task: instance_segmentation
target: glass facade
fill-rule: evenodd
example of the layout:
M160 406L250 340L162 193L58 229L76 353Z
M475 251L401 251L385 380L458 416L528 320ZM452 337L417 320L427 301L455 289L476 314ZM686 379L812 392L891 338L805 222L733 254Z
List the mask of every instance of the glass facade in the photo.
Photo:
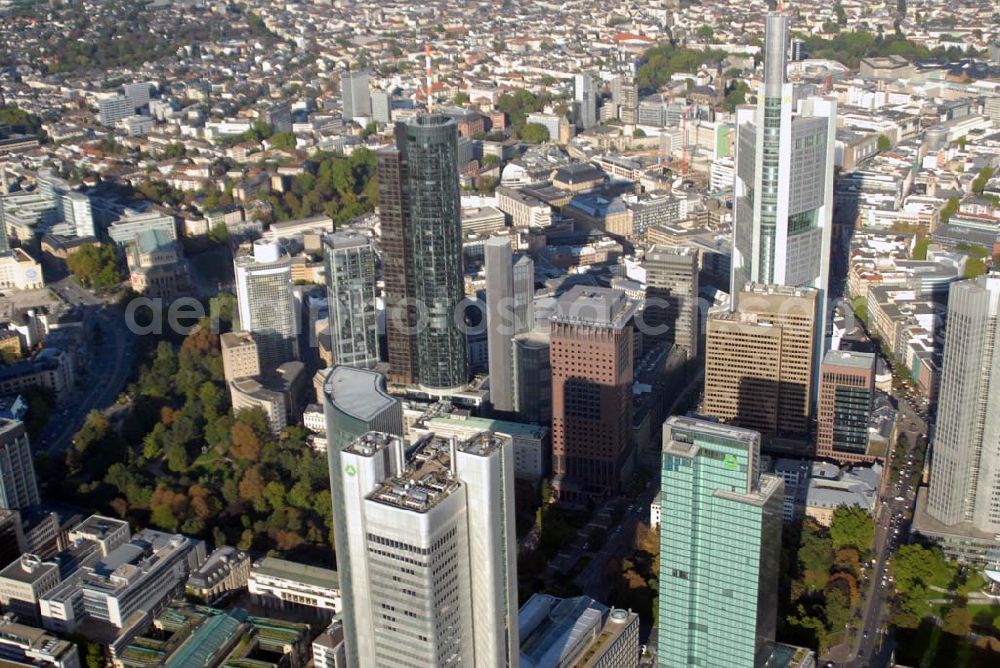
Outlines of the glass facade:
M661 504L661 548L658 661L660 667L702 666L755 667L767 654L774 639L782 495L780 482L769 476L761 479L758 468L759 434L696 420L671 418L665 427Z
M334 365L344 365L362 368L374 368L378 361L378 346L376 313L374 252L368 240L361 236L338 233L325 237L324 242L326 278L328 294L329 324Z
M423 317L416 334L417 378L420 385L432 388L454 388L468 383L469 368L465 335L455 319L464 296L459 181L457 157L457 127L453 119L433 115L420 117L405 124L407 164L407 191L409 203L409 222L406 229L413 255L414 296Z

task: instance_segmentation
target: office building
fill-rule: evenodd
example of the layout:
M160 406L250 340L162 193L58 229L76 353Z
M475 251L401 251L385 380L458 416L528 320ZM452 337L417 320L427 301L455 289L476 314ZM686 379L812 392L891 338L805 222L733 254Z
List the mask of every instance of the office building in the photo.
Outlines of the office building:
M640 655L639 640L639 616L626 610L610 608L587 596L560 598L547 594L535 593L519 610L520 668L552 668L566 666L585 668L638 668Z
M377 89L370 91L372 119L376 122L387 124L392 121L392 98L390 93L384 90Z
M679 346L684 349L689 359L697 357L699 349L700 323L699 302L698 251L690 247L673 247L654 245L645 255L646 284L645 303L641 318L644 341L663 342Z
M611 81L612 101L617 107L618 117L625 125L635 125L638 120L638 87L633 77L619 76Z
M24 424L19 420L0 419L0 505L5 510L19 510L41 503L33 463L33 456Z
M816 456L833 459L842 464L874 461L877 457L868 455L869 431L872 414L872 405L875 395L875 374L876 356L872 353L832 350L827 352L820 367L819 399L817 403Z
M298 613L304 616L328 619L341 612L341 602L338 573L332 570L298 563L273 557L264 557L253 564L248 576L247 589L254 603L264 608Z
M90 200L83 192L71 191L63 195L60 200L63 219L72 229L77 237L97 237L97 232Z
M151 84L148 82L136 82L123 85L123 91L124 95L130 102L134 110L148 105L150 101L150 92Z
M685 417L670 417L663 426L658 637L657 662L659 666L712 666L751 667L764 666L774 643L777 616L783 494L782 478L760 473L760 435L753 431Z
M484 243L486 288L488 351L490 383L490 397L494 410L501 413L512 413L514 408L513 363L513 337L527 331L533 324L532 302L534 291L534 265L529 256L522 256L515 264L512 253L510 239L506 237L492 237Z
M89 541L98 546L100 556L105 557L119 547L127 543L132 536L128 522L95 514L90 516L74 528L67 534L67 538L71 543L83 540Z
M240 326L242 330L250 332L257 346L261 370L266 373L286 362L298 359L298 325L292 293L291 263L289 258L277 243L258 241L253 244L252 253L239 254L234 261L236 292Z
M512 344L513 368L514 413L519 421L534 424L549 424L552 414L552 379L550 359L550 337L548 332L532 331L515 337Z
M464 297L456 125L454 120L438 115L426 115L395 124L396 146L379 151L378 173L379 197L383 244L388 350L391 381L409 384L415 383L430 391L447 390L464 386L468 382L469 366L465 336L456 319Z
M0 604L5 612L14 613L21 622L37 626L41 623L38 600L58 584L61 580L59 565L54 561L43 561L36 555L27 553L0 570Z
M995 545L995 538L1000 532L1000 460L997 456L996 445L1000 440L1000 386L997 381L1000 364L1000 274L992 274L974 279L953 283L949 291L947 319L936 424L932 445L933 458L925 504L918 502L914 526L920 533L945 543L966 542L963 554L952 547L954 555L967 560L980 560L984 546ZM920 518L922 505L926 506L926 518Z
M346 552L351 566L349 578L340 570L348 662L362 666L413 665L436 666L454 665L501 666L516 664L518 652L516 550L513 507L513 454L509 439L486 432L462 441L428 436L404 451L404 441L394 436L372 431L341 450L341 468L331 473L341 478L345 542L338 542L338 552Z
M574 85L574 101L573 105L575 122L579 129L586 130L597 124L597 95L591 75L586 73L575 74Z
M323 237L323 242L333 365L344 365L372 369L378 362L379 345L376 317L375 268L375 253L370 241L363 235L350 232L337 232Z
M257 376L261 373L257 347L252 335L248 332L226 332L220 335L221 353L225 378L227 382L244 378L249 378Z
M551 323L550 357L552 381L553 489L561 501L579 502L618 494L631 469L632 392L634 349L633 306L620 290L575 286L559 298Z
M134 114L135 107L132 102L128 97L121 95L101 99L98 103L99 123L106 127L113 127L117 125L119 121Z
M178 534L170 534L145 528L134 536L131 541L119 547L94 564L85 566L39 598L43 626L48 630L69 635L75 632L98 633L100 628L120 630L139 621L143 616L154 614L173 597L182 591L190 571L197 568L206 558L203 542Z
M813 364L818 366L825 344L826 320L826 295L830 268L836 117L836 101L832 98L810 98L798 100L797 111L793 114L794 87L786 81L787 54L789 30L787 16L771 13L766 17L765 71L756 106L741 106L737 110L733 226L734 238L730 294L734 297L732 307L738 308L738 295L748 282L819 289L818 330L822 333L816 340Z
M739 295L739 305L735 311L714 314L707 319L705 362L704 413L727 423L759 431L766 436L801 437L809 433L813 398L813 354L817 332L818 290L777 286L749 285Z
M364 69L353 71L349 69L340 70L341 91L343 108L343 120L349 121L359 118L370 118L372 114L372 105L369 87L370 70Z
M16 622L7 614L0 618L0 662L12 667L19 666L32 666L58 668L80 668L81 662L76 644L31 626Z

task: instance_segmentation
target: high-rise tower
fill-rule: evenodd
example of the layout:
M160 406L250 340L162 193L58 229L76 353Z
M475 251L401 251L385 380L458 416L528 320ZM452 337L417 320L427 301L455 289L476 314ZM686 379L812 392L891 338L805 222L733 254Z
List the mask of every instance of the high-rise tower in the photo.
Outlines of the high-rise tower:
M251 333L257 345L261 370L264 374L273 371L282 364L299 358L298 325L292 293L291 261L276 242L256 241L252 253L237 256L234 261L238 310L241 329Z
M515 396L513 380L513 338L529 330L533 323L531 307L534 289L534 265L530 257L523 256L514 262L509 237L492 237L485 242L485 260L490 397L494 410L504 413L514 412Z
M0 419L0 508L8 510L18 510L40 503L40 499L31 450L24 424L16 420Z
M375 273L375 255L370 241L362 235L349 232L336 232L323 238L329 311L329 324L332 342L333 364L372 369L378 363L378 340L376 318Z
M457 157L457 128L454 120L440 115L425 115L396 125L396 146L379 151L378 175L382 229L390 375L397 382L416 383L432 391L461 387L468 382L469 366L460 310L464 297L459 183Z
M789 29L787 16L772 12L766 17L765 76L759 89L757 106L743 106L737 109L736 170L734 184L734 237L731 282L733 309L738 306L738 295L748 282L798 287L811 287L820 290L819 336L813 364L818 365L825 345L826 297L829 277L833 200L833 178L836 120L836 101L831 98L810 98L797 100L791 83L786 80Z
M685 417L672 417L663 425L663 453L661 477L661 513L659 593L658 666L667 667L698 665L754 668L765 664L775 638L782 524L783 484L781 477L760 474L758 432Z

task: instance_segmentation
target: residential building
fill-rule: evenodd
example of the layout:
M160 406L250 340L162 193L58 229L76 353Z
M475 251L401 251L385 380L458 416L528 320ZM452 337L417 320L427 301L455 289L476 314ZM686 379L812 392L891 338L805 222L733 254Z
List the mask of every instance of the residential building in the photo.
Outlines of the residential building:
M101 124L106 127L113 127L117 125L119 121L134 114L135 106L128 97L121 95L117 95L101 99L98 104L99 120Z
M247 587L253 601L262 607L297 612L311 617L330 618L342 611L337 571L302 564L273 557L264 557L253 564L248 577Z
M372 369L378 362L379 345L376 317L375 268L375 253L371 243L365 236L350 232L337 232L323 237L326 280L333 365L344 365Z
M810 432L814 377L813 354L817 328L819 291L814 289L750 284L739 295L739 305L735 311L712 314L707 320L705 378L703 412L724 422L760 431L765 436L802 437Z
M513 502L513 451L509 439L486 432L462 441L427 437L405 450L401 438L372 431L344 448L340 454L341 469L330 468L342 488L343 511L345 542L338 542L338 552L346 552L352 569L348 581L340 570L344 602L347 659L353 665L512 665L518 651L516 567Z
M534 295L534 264L529 256L522 256L515 263L509 237L491 237L484 243L485 263L488 351L490 382L490 400L494 410L502 414L513 414L515 400L514 396L513 337L529 330L533 324L532 300Z
M238 255L235 260L235 279L240 328L251 333L256 343L261 370L265 373L274 369L283 363L298 359L299 353L297 317L292 294L291 263L289 258L277 243L258 241L253 244L253 252Z
M547 594L535 593L519 610L520 668L555 668L565 666L584 668L639 668L639 616L623 609L610 608L587 596L560 598Z
M842 464L873 461L877 458L868 454L869 433L875 389L876 356L872 353L832 350L827 352L820 367L820 384L817 412L816 440L818 457L831 458Z
M663 455L661 475L661 503L659 599L657 666L697 665L763 667L775 638L781 538L783 483L780 477L759 473L760 434L754 431L685 417L670 417L663 426Z
M833 180L836 120L836 100L832 98L807 98L798 101L797 113L793 114L794 91L786 76L789 30L787 16L771 12L766 18L766 28L764 80L759 87L757 107L744 106L737 108L736 175L734 186L732 279L730 292L734 310L739 306L738 296L748 282L812 288L819 290L817 320L819 335L814 342L813 364L818 366L825 344L825 308L830 266L833 201Z
M655 245L646 252L644 263L646 278L645 303L641 316L643 339L678 345L684 349L689 359L698 357L700 332L699 285L699 254L695 248Z
M560 298L551 319L550 357L552 381L553 489L560 500L576 502L618 494L631 469L632 447L631 440L634 345L633 306L620 290L574 286Z
M416 383L431 392L463 387L469 380L469 364L464 332L458 326L455 316L464 298L458 167L456 160L457 132L455 120L439 115L426 115L396 124L396 146L379 151L378 177L383 246L388 348L391 380L404 383Z
M24 423L18 420L0 419L0 507L9 510L21 510L40 503L40 496L33 464L33 456Z

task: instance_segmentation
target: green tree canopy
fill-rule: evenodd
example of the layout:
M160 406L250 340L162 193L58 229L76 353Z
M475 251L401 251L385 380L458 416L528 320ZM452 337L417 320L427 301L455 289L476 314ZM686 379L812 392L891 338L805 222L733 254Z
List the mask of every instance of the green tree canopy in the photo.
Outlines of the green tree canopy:
M539 144L549 140L549 134L548 129L544 125L536 123L529 123L524 125L520 132L520 136L523 141L533 144Z
M839 506L834 511L830 531L831 539L835 550L847 547L853 547L864 553L868 552L872 546L874 538L874 527L872 519L868 512L857 506Z

